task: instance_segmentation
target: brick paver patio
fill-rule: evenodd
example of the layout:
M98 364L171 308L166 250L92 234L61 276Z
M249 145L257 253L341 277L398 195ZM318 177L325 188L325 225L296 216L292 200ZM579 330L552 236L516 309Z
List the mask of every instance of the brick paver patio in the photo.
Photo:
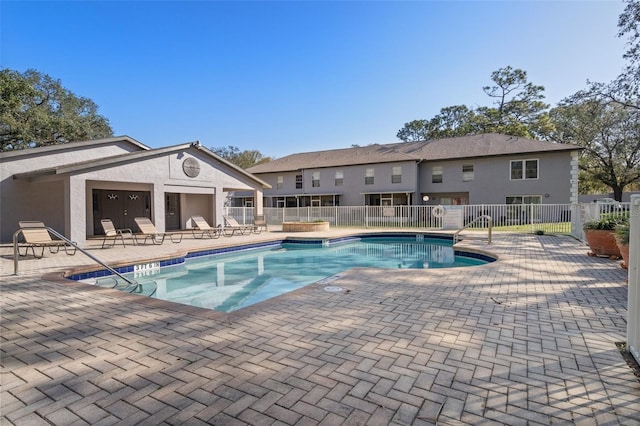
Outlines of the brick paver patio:
M640 425L640 384L614 344L625 340L627 295L626 272L615 261L587 256L587 247L568 237L509 234L494 234L494 242L488 249L501 257L496 263L478 267L432 270L392 270L352 269L330 283L344 291L328 292L322 282L228 315L88 286L48 281L41 278L45 273L93 263L83 255L47 254L46 259L20 261L21 275L14 276L10 248L1 248L1 423L18 425L201 424L230 425L391 425L480 424L537 425L561 424ZM258 235L199 241L186 236L182 243L150 247L92 248L91 253L110 262L165 256L192 247L283 237L279 232ZM475 241L462 244L487 249L483 242Z

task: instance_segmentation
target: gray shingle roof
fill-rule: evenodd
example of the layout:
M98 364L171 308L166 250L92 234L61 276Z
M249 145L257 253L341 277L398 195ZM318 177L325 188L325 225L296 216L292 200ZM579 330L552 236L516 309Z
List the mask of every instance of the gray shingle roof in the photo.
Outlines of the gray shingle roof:
M251 167L247 171L251 173L263 173L292 171L306 169L402 161L417 161L421 160L430 161L519 154L539 153L543 152L577 150L582 148L574 145L560 144L540 141L500 134L484 134L469 136L439 139L417 142L405 142L381 145L377 144L361 147L310 152L294 154Z

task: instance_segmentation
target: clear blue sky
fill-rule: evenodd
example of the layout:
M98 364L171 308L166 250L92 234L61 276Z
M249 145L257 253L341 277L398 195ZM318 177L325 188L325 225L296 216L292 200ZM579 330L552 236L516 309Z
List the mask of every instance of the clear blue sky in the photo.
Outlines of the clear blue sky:
M233 2L211 1L0 1L1 34L0 66L23 72L30 67L61 81L66 88L99 104L99 113L108 118L116 135L127 135L154 148L198 140L206 147L236 146L241 150L259 150L264 156L281 157L292 153L398 141L395 134L409 120L433 117L441 108L457 104L490 105L491 99L483 93L482 86L489 85L491 72L508 65L527 71L530 82L545 86L546 100L552 105L586 86L586 80L610 81L622 70L625 41L616 37L618 16L624 8L623 1L387 1L291 1Z

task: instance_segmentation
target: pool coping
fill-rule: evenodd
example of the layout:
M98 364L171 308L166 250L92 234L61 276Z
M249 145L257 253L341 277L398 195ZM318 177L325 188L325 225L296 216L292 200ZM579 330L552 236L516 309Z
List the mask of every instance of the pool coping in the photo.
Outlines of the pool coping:
M270 247L283 244L330 245L357 240L379 238L405 238L411 236L434 239L453 241L453 236L449 234L440 234L424 232L387 232L357 233L352 235L337 237L308 237L288 236L284 238L252 243L246 243L239 245L226 245L222 247L203 249L199 249L195 251L184 251L170 255L131 262L120 262L109 266L117 272L123 274L165 267L185 263L188 259ZM78 282L84 280L113 276L112 272L99 265L93 265L64 271L62 275L65 279ZM487 261L489 263L496 262L499 258L496 254L476 249L465 248L464 250L456 249L454 244L454 254ZM423 240L417 238L417 242Z
M99 292L102 296L112 297L124 302L132 302L150 308L158 309L208 320L222 321L230 324L234 318L239 318L259 312L266 307L285 302L308 292L321 290L332 280L331 276L291 291L230 312L226 312L169 301L107 287L102 287L86 282L68 278L75 272L96 270L101 265L93 265L48 273L42 276L44 280L72 287L77 291ZM215 250L225 250L230 253L230 248L277 245L284 241L310 241L327 240L344 241L364 236L370 238L415 235L421 235L441 239L452 239L452 234L408 231L392 231L386 232L377 230L370 233L360 231L353 234L333 238L317 236L292 236L239 245L230 243L215 249L184 250L142 261L138 259L133 264L141 264L168 261L177 258L185 258L191 253L209 252ZM492 268L505 257L492 252L471 247L464 247L464 252L488 256L496 260L485 264L468 266L465 268ZM346 277L359 271L379 268L354 267L339 273L340 277ZM132 263L128 261L115 262L110 265L113 269L125 267L132 267ZM390 269L393 273L419 271L411 269Z

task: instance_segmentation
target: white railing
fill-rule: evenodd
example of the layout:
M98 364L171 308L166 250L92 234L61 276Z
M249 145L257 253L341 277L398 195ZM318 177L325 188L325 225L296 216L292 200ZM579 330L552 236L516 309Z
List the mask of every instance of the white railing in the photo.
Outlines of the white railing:
M628 308L627 331L627 345L636 360L640 363L640 259L640 195L633 195L631 198L630 229L630 247L628 271Z
M598 219L601 214L628 214L630 203L621 203L614 205L590 203L581 204L561 204L517 205L491 204L455 206L462 209L462 227L482 216L491 216L495 231L505 231L534 233L569 234L584 241L582 226L585 222ZM414 206L332 206L314 207L264 208L264 215L268 225L278 226L285 222L310 222L322 220L330 222L332 227L386 228L428 229L437 230L443 229L444 219L433 214L433 205L416 205ZM233 216L242 224L253 223L254 213L253 208L235 207L227 207L225 213ZM485 220L470 225L470 229L487 229L487 224Z
M487 240L487 244L491 244L492 240L492 218L489 216L480 216L459 229L453 234L453 243L454 245L458 243L460 234L467 228L472 226L476 223L480 221L486 221L488 227Z

